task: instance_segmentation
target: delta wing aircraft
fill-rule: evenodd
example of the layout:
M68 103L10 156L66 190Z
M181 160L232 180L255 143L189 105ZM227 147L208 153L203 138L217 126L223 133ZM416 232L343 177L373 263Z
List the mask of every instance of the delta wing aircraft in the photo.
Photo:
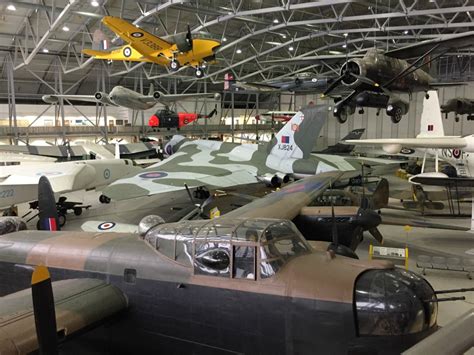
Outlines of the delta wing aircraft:
M48 326L38 321L38 335L50 334L50 338L42 337L40 343L54 348L60 339L60 350L66 350L114 353L226 353L311 354L315 349L324 354L397 354L436 331L438 299L431 285L422 277L394 266L388 262L368 262L344 257L334 253L338 246L336 239L328 252L313 250L290 220L333 181L344 176L339 172L330 172L304 179L211 221L189 221L154 225L141 223L140 234L67 232L23 231L7 234L0 238L0 296L0 309L5 322L1 323L0 352L28 353L38 349L34 318L40 315L32 311L32 295L28 290L31 277L33 282L33 304L37 304L45 297L53 300L51 290L37 295L37 283L52 279L56 316L50 310ZM31 271L40 264L49 268L51 277L45 271L43 279Z
M363 107L373 107L379 109L385 109L387 114L397 124L409 109L409 103L401 99L395 92L411 93L417 91L426 91L436 87L462 84L460 83L437 83L428 73L420 68L452 50L472 46L474 35L474 31L464 33L442 36L436 39L423 41L403 47L384 52L375 48L368 50L362 58L354 58L348 55L349 59L342 66L340 70L340 76L329 85L323 95L327 96L337 87L341 84L347 89L351 91L340 99L336 100L333 111L334 115L340 123L346 122L349 115L355 112L356 107L361 107L360 113L363 113ZM304 57L300 56L289 59L271 61L267 63L279 63L284 65L301 64L313 64L325 60L331 59L331 56ZM411 64L405 59L416 58ZM336 55L334 59L339 60L342 56Z
M146 62L150 62L169 67L172 71L176 71L182 66L190 66L195 68L195 76L201 79L204 75L204 64L215 60L215 52L220 45L219 41L207 38L202 34L202 38L194 38L188 25L188 31L165 37L160 38L120 18L108 16L105 16L101 22L109 28L123 40L128 43L117 49L110 51L104 51L88 49L84 49L83 53L98 59Z
M42 98L43 101L50 104L57 104L61 99L77 101L95 102L115 106L120 106L136 110L146 110L154 107L156 104L161 103L166 105L174 101L192 98L200 98L211 97L216 100L220 100L220 94L216 93L201 93L179 94L164 94L163 92L154 90L154 85L150 83L150 87L148 95L141 94L122 86L115 86L109 94L102 92L97 92L93 95L72 95L62 94L44 95Z
M136 175L121 179L112 184L103 191L104 195L114 200L122 200L161 193L165 193L183 189L185 184L190 187L206 186L210 188L226 187L254 183L259 181L272 186L278 186L289 181L291 176L299 178L328 171L339 170L344 171L358 169L355 165L341 157L324 156L320 159L310 154L314 143L325 121L327 113L324 107L319 107L312 105L296 113L276 135L272 140L265 145L253 144L238 144L204 140L191 141L181 136L174 136L165 147L165 153L171 157L153 165Z

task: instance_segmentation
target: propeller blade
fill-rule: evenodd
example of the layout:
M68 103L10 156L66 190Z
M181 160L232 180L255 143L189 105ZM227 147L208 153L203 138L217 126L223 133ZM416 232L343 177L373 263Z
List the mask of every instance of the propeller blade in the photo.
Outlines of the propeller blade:
M377 227L375 227L368 230L371 235L381 244L383 243L383 237L381 233L380 232Z
M47 267L43 265L39 265L35 269L32 275L31 284L33 307L39 350L40 354L58 354L57 344L58 342L54 299L50 275Z
M364 228L361 226L357 226L354 231L353 233L353 237L351 241L350 249L353 250L355 250L363 238L363 234Z
M344 79L344 75L339 76L334 82L332 82L329 86L324 92L322 95L322 96L326 96L331 92L335 89L334 88L338 86L340 82Z

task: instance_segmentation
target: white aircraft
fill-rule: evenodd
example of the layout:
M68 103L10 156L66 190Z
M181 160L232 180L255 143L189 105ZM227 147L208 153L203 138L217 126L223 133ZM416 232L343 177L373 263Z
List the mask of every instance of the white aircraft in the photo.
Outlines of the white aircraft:
M20 203L36 200L38 193L38 181L41 176L47 176L51 183L54 192L58 194L61 193L85 189L88 190L103 187L113 182L130 174L135 174L142 169L135 166L131 160L111 159L105 160L91 160L23 166L16 166L0 167L0 207L6 207ZM103 197L101 202L107 202Z
M95 102L115 106L120 106L136 110L146 110L152 108L158 103L167 104L171 102L188 98L196 98L211 97L216 100L220 100L220 94L216 93L202 93L180 94L165 94L160 91L155 91L153 85L151 83L148 95L144 95L124 87L120 86L115 86L109 94L102 92L97 92L93 95L61 95L57 94L51 95L44 95L42 98L44 102L51 104L58 103L60 99L79 101Z
M46 157L38 156L27 154L22 154L10 152L0 152L0 167L8 166L29 165L35 165L47 163L52 163L57 162L55 158Z
M345 140L346 144L361 145L381 146L385 152L392 154L398 154L402 149L409 148L417 148L424 149L425 153L423 162L422 173L411 178L412 183L435 184L443 186L448 182L451 183L456 181L444 174L438 171L438 159L442 159L455 167L460 181L466 184L473 177L474 171L474 135L460 136L445 136L444 132L442 115L440 109L438 95L436 91L428 91L429 97L424 99L424 103L420 126L420 132L416 138L364 139L366 140ZM435 168L436 172L425 172L424 168L427 154L434 155L436 160ZM423 178L423 182L419 179ZM474 183L473 179L470 183Z

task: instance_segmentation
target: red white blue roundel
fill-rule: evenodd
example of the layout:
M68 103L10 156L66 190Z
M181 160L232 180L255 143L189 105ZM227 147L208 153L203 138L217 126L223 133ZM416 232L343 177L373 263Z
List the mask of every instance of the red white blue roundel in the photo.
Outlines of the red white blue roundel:
M114 222L104 222L100 224L99 223L98 228L100 230L108 230L114 227L117 224Z
M461 154L461 150L459 149L453 149L452 153L454 158L458 159L459 157L460 159Z
M132 51L130 47L125 47L123 50L123 55L128 58L129 57L131 56Z
M135 32L131 33L131 36L135 38L138 38L143 37L144 34L141 32Z
M140 174L139 177L145 179L153 179L162 178L168 176L168 174L164 172L161 172L157 171L155 172L149 172Z

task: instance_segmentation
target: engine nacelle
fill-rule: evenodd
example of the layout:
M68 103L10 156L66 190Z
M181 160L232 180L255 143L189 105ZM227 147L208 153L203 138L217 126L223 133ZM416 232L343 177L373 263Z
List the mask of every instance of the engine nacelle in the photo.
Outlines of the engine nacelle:
M352 59L348 61L342 66L340 71L340 75L345 77L342 80L342 84L350 88L356 88L362 84L361 80L351 75L345 74L345 73L349 72L354 74L358 76L367 77L367 69L366 64L363 60L357 59Z
M105 104L111 103L110 102L107 94L103 92L96 92L94 95L95 99L99 102Z
M185 139L185 137L177 135L174 135L172 139L165 145L164 151L165 155L170 156L176 152L178 150L182 143Z
M180 52L187 52L193 49L193 40L189 32L184 32L174 35L174 40L177 47Z
M400 144L384 144L383 146L383 150L388 153L391 154L398 154L402 148L402 145Z
M290 180L290 175L282 173L276 173L276 175L281 181L282 182L285 184L287 184Z
M368 91L364 91L358 95L357 96L355 100L357 106L362 107L382 108L386 108L389 100L389 96L381 93L372 92Z
M22 218L13 216L3 216L5 217L0 217L0 235L11 233L22 230L26 230L27 228L25 221Z
M49 104L55 104L59 102L59 98L55 96L51 95L43 95L42 98L43 101Z
M257 177L257 178L268 186L271 187L277 187L281 186L281 184L282 180L275 174L275 175L267 173L267 174Z

